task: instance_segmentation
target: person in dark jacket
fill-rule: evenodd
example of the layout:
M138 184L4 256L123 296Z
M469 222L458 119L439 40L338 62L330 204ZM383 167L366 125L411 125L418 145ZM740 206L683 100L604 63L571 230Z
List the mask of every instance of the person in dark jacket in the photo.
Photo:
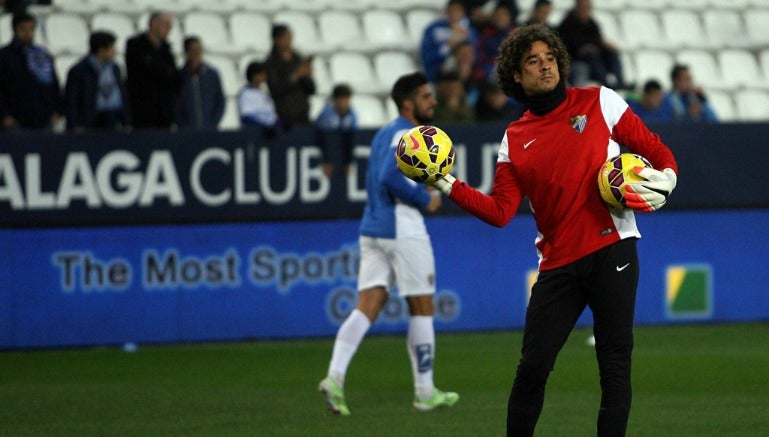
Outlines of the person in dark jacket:
M11 42L0 50L0 130L25 129L51 129L57 121L63 111L63 104L60 85L55 70L53 59L43 47L34 44L34 36L37 23L35 17L25 12L19 12L12 17L13 38Z
M76 132L81 132L90 129L118 130L123 129L130 130L131 122L129 107L120 69L114 62L116 38L114 34L104 31L96 31L91 34L89 41L90 52L69 70L66 85L66 107L67 129Z
M127 76L126 85L135 128L170 128L174 121L176 101L179 88L179 80L174 56L167 39L172 27L172 18L168 13L157 12L150 14L148 30L129 39L126 44L126 62Z
M184 39L184 48L186 61L184 66L179 71L181 83L181 91L177 101L176 114L176 123L181 128L208 129L217 129L225 110L225 99L219 73L215 68L203 61L203 44L197 36L191 36Z
M572 85L579 86L585 86L591 80L608 87L616 89L622 89L627 87L624 81L622 65L619 50L615 45L605 39L597 22L593 17L592 10L592 0L575 0L575 6L566 16L559 26L558 31L567 49L572 62L572 73L569 78Z
M312 74L312 67L311 58L303 58L298 52L293 49L293 36L289 26L282 24L275 24L272 29L272 35L273 47L265 62L267 70L268 86L272 97L275 103L280 122L284 129L288 130L297 125L309 125L309 96L315 93L316 89Z

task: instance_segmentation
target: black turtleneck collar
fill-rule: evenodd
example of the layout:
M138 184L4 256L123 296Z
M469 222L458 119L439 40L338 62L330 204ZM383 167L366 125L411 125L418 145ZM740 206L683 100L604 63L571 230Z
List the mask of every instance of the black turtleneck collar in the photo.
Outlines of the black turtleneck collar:
M526 96L525 106L534 114L540 116L544 115L556 108L566 99L566 88L564 80L560 80L557 86L551 91L543 94L532 96Z

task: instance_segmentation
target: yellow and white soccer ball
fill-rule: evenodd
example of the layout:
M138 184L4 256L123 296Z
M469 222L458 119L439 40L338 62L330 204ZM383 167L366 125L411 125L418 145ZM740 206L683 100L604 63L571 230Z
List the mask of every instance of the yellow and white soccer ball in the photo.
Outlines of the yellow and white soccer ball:
M598 186L601 197L606 204L612 208L617 209L624 209L626 205L625 193L627 184L634 182L643 181L644 179L637 175L633 168L640 167L652 167L648 160L639 155L631 153L623 153L607 160L601 167L598 174Z
M401 138L395 152L395 157L398 168L407 177L418 182L430 184L442 178L451 171L454 163L454 152L452 140L444 131L437 127L428 125L420 125L409 130Z

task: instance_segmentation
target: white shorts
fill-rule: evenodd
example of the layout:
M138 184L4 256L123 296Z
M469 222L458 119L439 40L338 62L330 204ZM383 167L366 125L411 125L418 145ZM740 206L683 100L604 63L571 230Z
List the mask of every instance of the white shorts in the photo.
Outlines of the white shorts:
M435 294L435 264L431 241L429 235L420 236L397 239L387 239L359 236L360 256L360 265L358 279L358 290L365 290L373 287L382 286L389 292L393 285L397 286L400 297Z

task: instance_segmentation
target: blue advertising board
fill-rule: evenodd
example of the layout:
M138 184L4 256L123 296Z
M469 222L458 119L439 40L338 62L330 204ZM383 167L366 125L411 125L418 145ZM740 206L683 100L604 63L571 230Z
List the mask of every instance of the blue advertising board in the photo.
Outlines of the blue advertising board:
M331 336L355 304L357 264L357 220L338 220L267 223L204 224L0 230L0 348L14 348L113 344L128 342L171 342ZM644 237L639 242L641 271L636 310L637 324L721 321L769 320L769 269L765 269L769 234L769 209L729 211L665 211L636 215ZM436 330L445 331L517 329L522 326L529 286L536 273L535 228L531 215L520 215L500 230L467 216L431 217L427 221L437 258ZM372 329L376 333L403 332L407 326L407 308L399 298L393 297ZM590 324L589 310L578 323Z

